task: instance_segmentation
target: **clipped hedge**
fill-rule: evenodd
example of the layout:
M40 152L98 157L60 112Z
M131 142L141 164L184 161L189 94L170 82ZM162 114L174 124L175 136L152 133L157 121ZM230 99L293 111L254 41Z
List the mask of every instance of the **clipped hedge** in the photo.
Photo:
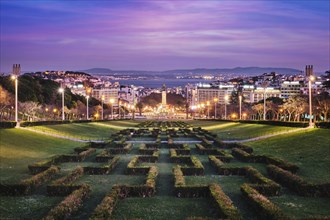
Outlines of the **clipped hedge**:
M16 126L16 122L14 121L0 121L0 129L4 129L17 127Z
M62 155L57 155L50 158L40 161L28 166L29 171L33 174L35 174L39 173L48 169L53 165L55 165L61 162L62 160Z
M233 148L232 151L232 155L233 155L239 160L246 162L255 163L259 163L272 164L280 167L286 170L288 170L294 173L295 173L298 171L299 167L294 164L289 162L275 157L262 155L256 155L250 154L243 150L238 148Z
M27 195L32 193L35 189L51 179L61 170L59 168L55 166L51 166L46 170L35 175L30 178L23 180L19 183L17 184L11 184L1 183L0 186L0 195L14 195L18 196L19 195Z
M119 161L120 157L118 155L111 160L108 161L110 162L101 166L91 167L93 166L84 167L83 170L86 173L90 175L102 175L107 174L114 169L117 165Z
M221 187L217 184L211 184L209 187L210 191L210 195L211 199L217 210L221 219L223 218L228 219L237 220L242 219L237 208L234 205L231 199L222 191Z
M279 167L272 165L268 165L267 167L267 171L270 177L274 179L283 185L287 187L298 194L302 196L311 197L330 197L330 183L320 184L314 184L306 181L300 177L294 174Z
M100 204L99 204L91 215L90 218L90 220L110 219L111 219L112 214L120 196L121 189L117 186L113 187L110 193L104 197L104 198Z
M89 195L90 191L90 186L88 185L82 185L80 188L74 191L55 207L52 209L50 211L44 219L45 220L63 219L67 219L82 206L83 202L84 199Z
M262 220L263 219L277 220L282 219L288 219L282 212L280 208L273 203L255 189L253 188L248 184L243 184L241 187L241 191L243 196L248 202L250 204L253 206L256 212Z

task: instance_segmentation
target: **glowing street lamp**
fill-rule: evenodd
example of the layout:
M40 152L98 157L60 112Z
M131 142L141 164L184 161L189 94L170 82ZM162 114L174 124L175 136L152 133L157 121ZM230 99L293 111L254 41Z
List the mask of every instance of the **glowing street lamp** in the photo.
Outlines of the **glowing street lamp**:
M225 104L225 119L227 119L227 103L229 99L229 96L227 95L224 96Z
M62 121L66 120L65 119L64 108L64 90L61 86L61 88L59 88L59 92L62 93Z
M243 113L243 119L246 120L247 113Z
M18 120L18 77L20 73L20 64L14 64L13 67L13 74L11 78L15 81L15 117L16 127L19 127Z
M113 113L113 109L114 99L112 98L110 99L111 109L111 113L112 121L114 118Z
M88 121L89 119L89 100L90 96L89 96L91 92L91 88L87 88L86 92L87 96L86 97L87 110L87 114L86 117Z
M104 102L105 96L103 95L101 96L102 106L102 113L101 118L103 121L104 117Z
M218 98L215 98L213 99L214 103L214 113L215 111L214 115L214 119L216 119L217 115L216 114L216 107L218 100Z

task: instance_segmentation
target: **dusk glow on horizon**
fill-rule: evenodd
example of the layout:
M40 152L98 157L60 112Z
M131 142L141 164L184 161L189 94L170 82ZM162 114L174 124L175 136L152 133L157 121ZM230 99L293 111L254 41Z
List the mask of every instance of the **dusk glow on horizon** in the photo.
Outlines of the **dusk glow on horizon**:
M305 65L313 64L315 71L323 72L330 69L330 12L330 1L319 0L311 1L264 1L260 0L250 1L150 1L38 1L31 1L1 0L1 24L0 72L9 72L15 63L21 64L23 71L66 70L81 70L95 67L108 68L115 70L163 70L193 68L229 68L241 66L286 67L304 69Z

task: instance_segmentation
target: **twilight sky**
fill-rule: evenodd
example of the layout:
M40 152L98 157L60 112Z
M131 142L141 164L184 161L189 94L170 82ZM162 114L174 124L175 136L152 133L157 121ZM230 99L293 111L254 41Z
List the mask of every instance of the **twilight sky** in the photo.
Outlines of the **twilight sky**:
M185 68L228 68L240 66L285 67L304 69L306 64L313 64L316 71L324 72L330 68L330 23L330 0L257 0L253 1L205 0L168 0L140 0L130 1L118 0L108 1L98 0L92 1L8 0L0 0L1 18L0 72L9 72L14 63L20 63L23 71L52 70L79 70L96 67L101 67L119 70L163 70Z

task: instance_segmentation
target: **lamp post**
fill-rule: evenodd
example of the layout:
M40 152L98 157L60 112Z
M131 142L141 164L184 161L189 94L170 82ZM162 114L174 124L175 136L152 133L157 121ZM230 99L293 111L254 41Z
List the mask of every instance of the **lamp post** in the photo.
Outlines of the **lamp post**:
M13 67L13 73L12 78L15 82L15 117L16 127L19 127L18 120L18 77L20 74L20 68L21 70L20 64L14 64Z
M208 120L210 117L210 113L209 109L210 103L209 101L206 102L208 114Z
M316 80L314 79L316 78L312 75L310 75L309 78L309 127L313 127L312 112L312 87L311 89L312 85L312 81Z
M59 92L62 93L62 121L66 120L65 119L64 108L64 90L61 86L61 88L59 88Z
M228 94L227 96L226 94L224 98L225 104L225 119L227 119L227 102L229 98Z
M119 101L118 104L118 119L120 117L121 119L121 101Z
M88 121L89 119L89 100L90 96L89 96L91 92L91 88L87 88L86 91L87 97L86 95L87 104L86 102L87 106L87 114L86 117Z
M114 119L113 112L113 107L114 99L112 98L110 99L111 109L111 115L112 121Z
M264 102L263 105L264 103L263 110L263 120L266 120L266 87L264 87L264 92L263 99L264 97Z
M86 117L88 121L89 119L89 95L86 96L87 104L86 102L87 108L87 112L85 113L87 113Z
M102 112L101 119L104 120L104 99L105 99L104 95L101 96L102 108Z
M218 100L218 98L214 98L213 102L214 100L214 113L215 111L214 115L214 119L216 119L217 115L216 114L216 107Z
M242 95L239 95L239 119L242 120Z

